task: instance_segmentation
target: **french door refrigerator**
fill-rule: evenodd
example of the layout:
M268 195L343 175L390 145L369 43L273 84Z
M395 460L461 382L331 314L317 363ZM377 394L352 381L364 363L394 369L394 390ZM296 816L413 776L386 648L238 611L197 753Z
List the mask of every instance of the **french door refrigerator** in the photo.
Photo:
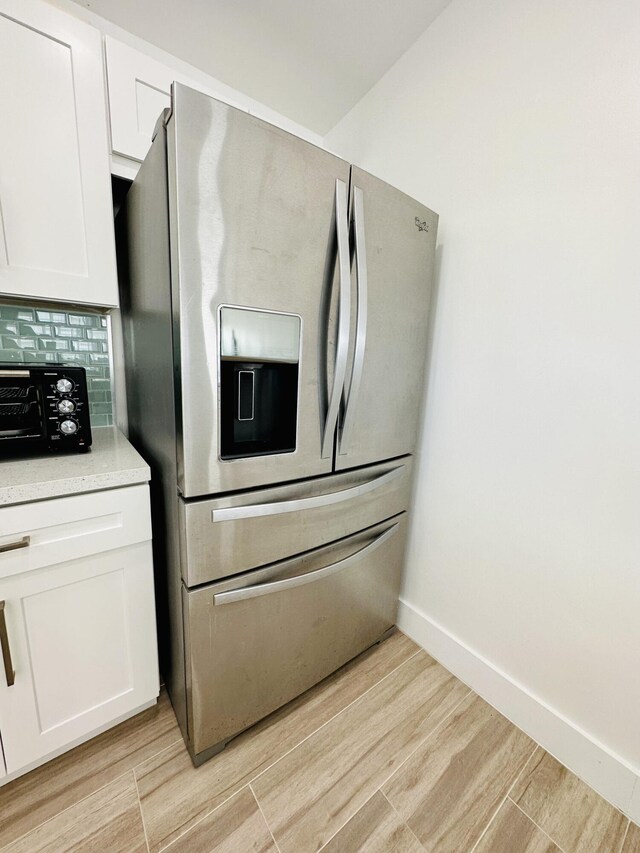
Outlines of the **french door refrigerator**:
M347 162L250 115L176 83L171 108L161 119L151 148L128 194L129 287L123 300L130 436L151 464L161 650L167 686L194 764L207 759L244 729L306 690L384 636L395 623L405 541L412 468L422 398L437 215L416 201Z

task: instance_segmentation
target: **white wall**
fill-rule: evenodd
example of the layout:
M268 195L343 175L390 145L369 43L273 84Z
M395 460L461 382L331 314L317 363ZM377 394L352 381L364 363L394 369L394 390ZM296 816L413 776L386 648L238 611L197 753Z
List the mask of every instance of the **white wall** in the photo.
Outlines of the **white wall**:
M631 777L640 770L640 62L640 5L634 0L454 0L423 36L325 139L327 145L440 212L441 266L418 483L403 608L406 624L497 703L622 808L631 809ZM512 691L491 690L491 671L531 700L526 721ZM604 778L608 757L627 780L619 785ZM560 728L546 732L542 707L547 705ZM581 747L569 747L569 728L583 738Z

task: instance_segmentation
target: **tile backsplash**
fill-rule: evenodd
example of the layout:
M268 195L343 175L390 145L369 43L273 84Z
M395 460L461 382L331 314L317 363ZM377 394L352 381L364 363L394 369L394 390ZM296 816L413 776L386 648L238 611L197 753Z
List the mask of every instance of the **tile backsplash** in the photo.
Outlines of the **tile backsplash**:
M35 308L0 304L0 362L28 363L33 362L61 362L86 367L91 421L93 426L105 426L113 424L112 393L110 367L108 319L97 314L36 307Z

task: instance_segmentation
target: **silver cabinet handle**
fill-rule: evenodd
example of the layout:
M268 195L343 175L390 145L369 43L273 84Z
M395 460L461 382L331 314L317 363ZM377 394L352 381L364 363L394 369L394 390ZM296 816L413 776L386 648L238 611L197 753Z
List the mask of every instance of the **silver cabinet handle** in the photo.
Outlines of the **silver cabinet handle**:
M362 376L366 339L368 287L364 220L364 202L363 191L359 188L354 186L353 209L357 290L357 313L353 364L349 392L339 444L339 454L347 454L354 423L357 400Z
M284 591L323 579L346 569L366 556L379 547L397 532L399 525L396 523L386 530L370 543L353 554L346 558L323 568L302 575L216 594L213 597L213 604L217 606Z
M277 502L223 508L211 511L212 522L217 522L280 514L318 508L344 502L373 491L389 483L403 475L405 468L404 464L356 486L338 491L309 497Z
M13 686L15 682L15 672L13 668L5 615L5 600L0 601L0 643L3 660L7 687Z
M0 553L7 552L24 548L30 546L30 536L25 536L21 538L23 539L17 541L0 545Z
M338 332L335 367L332 391L327 411L322 439L321 458L329 458L332 452L333 438L346 376L350 323L350 271L348 217L347 184L336 178L336 189L335 208L339 277L339 303Z

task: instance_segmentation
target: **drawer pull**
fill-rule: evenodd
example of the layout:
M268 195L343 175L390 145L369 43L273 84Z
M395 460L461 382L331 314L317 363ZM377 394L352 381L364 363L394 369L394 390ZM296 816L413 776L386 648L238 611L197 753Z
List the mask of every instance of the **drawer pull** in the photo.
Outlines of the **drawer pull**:
M337 562L314 571L284 579L273 581L220 593L213 595L213 605L217 606L279 592L318 581L347 569L355 563L368 556L396 533L399 526L397 522L380 534L369 544L347 557Z
M30 544L30 536L26 535L20 540L13 542L0 545L0 553L7 552L28 547Z
M5 615L5 600L0 601L0 644L2 652L7 688L13 686L15 681L15 672L13 669Z
M235 520L309 510L344 502L374 491L385 486L405 473L405 466L401 465L387 472L359 485L338 491L309 497L262 504L243 505L212 510L211 515L212 522Z

